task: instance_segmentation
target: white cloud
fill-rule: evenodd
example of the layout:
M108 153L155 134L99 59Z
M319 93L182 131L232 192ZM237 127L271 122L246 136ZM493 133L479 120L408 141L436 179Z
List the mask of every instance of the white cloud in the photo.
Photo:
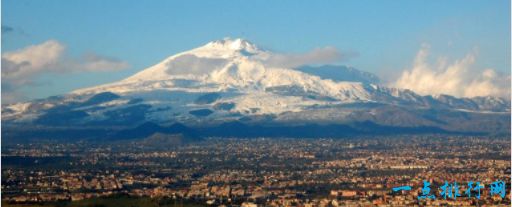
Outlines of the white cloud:
M170 74L178 75L187 74L194 74L196 75L205 74L217 69L221 68L225 66L227 62L225 59L215 58L198 57L192 54L186 54L178 56L171 61L167 63L167 68L166 72Z
M58 60L62 55L65 49L63 45L58 42L53 40L49 40L41 44L29 46L20 50L13 52L8 52L2 55L2 59L12 62L13 66L18 66L15 71L11 70L13 72L22 73L33 72L43 70L47 67L51 65L57 64Z
M326 47L322 48L317 48L309 52L302 54L274 54L264 61L266 65L274 67L292 68L304 65L315 64L330 64L349 59L357 55L357 53L349 52L341 52L333 47Z
M251 59L257 62L260 62L268 67L292 68L304 65L315 64L327 64L342 61L357 55L356 53L343 53L332 47L326 47L324 48L318 48L306 53L300 54L286 54L269 52L261 55L250 56ZM228 59L219 58L199 57L192 54L184 54L174 58L173 60L168 62L166 66L167 68L166 72L173 75L192 74L198 75L209 73L217 69L225 67L228 62Z
M98 71L109 71L120 70L128 67L128 63L111 58L101 56L94 54L87 54L80 58L71 58L66 56L65 47L63 44L55 40L49 40L40 44L29 46L16 51L3 53L1 58L2 68L1 74L2 76L2 97L21 97L18 91L20 87L33 84L34 78L43 73L64 73L84 71L94 72Z
M416 57L412 68L405 70L398 79L397 81L391 84L393 87L409 89L414 91L422 95L427 95L446 94L461 97L492 96L506 97L510 98L510 75L499 75L492 69L486 69L482 72L471 70L477 56L475 51L469 53L463 58L450 63L444 58L439 58L438 63L434 66L428 63L429 45L423 45Z

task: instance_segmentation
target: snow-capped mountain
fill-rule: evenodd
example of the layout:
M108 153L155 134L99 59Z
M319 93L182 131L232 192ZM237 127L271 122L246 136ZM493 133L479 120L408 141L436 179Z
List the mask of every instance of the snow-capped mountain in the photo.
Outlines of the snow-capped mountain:
M133 126L149 121L162 124L168 124L179 122L194 126L218 124L234 121L240 121L246 123L346 123L370 121L381 125L407 127L430 126L456 130L477 129L471 126L485 120L493 120L501 124L505 117L510 115L510 101L496 97L458 98L444 95L435 97L429 96L421 96L409 90L390 88L379 85L379 79L373 74L342 66L332 66L288 68L274 64L271 59L277 55L269 50L264 50L245 40L239 39L225 39L211 42L203 46L171 56L154 65L118 82L77 90L65 95L29 102L2 106L2 122L14 125L28 123L47 126L78 125L89 126L109 125L116 126ZM458 114L463 113L465 117L464 126L450 122L452 118L444 116L451 113Z
M350 102L357 100L369 100L369 95L361 82L337 82L329 79L325 79L292 69L275 67L268 67L265 63L273 54L267 51L262 50L253 44L241 39L225 39L218 41L211 42L201 47L169 57L163 61L122 81L97 87L83 89L74 92L74 94L86 94L103 92L107 91L120 94L126 94L158 90L196 92L225 92L229 91L248 94L253 93L263 93L261 95L272 95L265 90L272 90L283 87L296 87L308 92L321 94L335 99L339 101Z

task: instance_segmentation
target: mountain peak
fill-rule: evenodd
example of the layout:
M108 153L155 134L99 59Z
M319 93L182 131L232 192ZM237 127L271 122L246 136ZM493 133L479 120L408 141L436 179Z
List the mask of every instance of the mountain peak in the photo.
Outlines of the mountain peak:
M205 45L205 47L217 49L230 50L237 50L235 51L245 50L249 52L251 52L259 50L257 46L254 44L244 39L238 38L234 39L234 38L227 37L221 40L212 41Z

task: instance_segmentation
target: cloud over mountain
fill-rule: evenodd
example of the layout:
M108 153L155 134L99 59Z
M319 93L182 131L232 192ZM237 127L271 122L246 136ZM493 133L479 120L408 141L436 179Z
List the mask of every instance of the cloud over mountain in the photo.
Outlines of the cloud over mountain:
M308 52L299 54L280 54L276 53L271 56L265 61L266 65L277 67L292 68L305 65L316 64L329 64L345 61L358 55L354 52L343 52L333 47L327 46L329 47L317 48L312 50Z
M184 54L174 58L174 60L167 63L167 73L180 75L185 74L193 74L198 75L210 72L216 69L222 68L226 64L226 60L219 58L212 58L198 57L192 54Z
M12 93L16 93L19 87L33 84L34 78L44 73L64 73L84 71L92 72L103 71L110 71L123 69L128 67L127 63L113 58L101 56L93 53L86 54L79 58L74 58L66 56L66 50L65 45L55 40L49 40L40 44L32 45L16 51L3 53L1 58L2 64L2 95L6 97L14 97Z
M481 72L473 70L472 67L477 57L476 51L468 53L464 58L456 60L450 63L443 58L440 58L437 64L430 64L427 60L429 53L429 46L424 44L417 54L412 67L403 71L401 75L396 81L391 84L394 87L408 89L412 90L422 95L429 95L444 94L462 97L491 96L496 96L510 98L510 75L499 74L495 70L488 68Z

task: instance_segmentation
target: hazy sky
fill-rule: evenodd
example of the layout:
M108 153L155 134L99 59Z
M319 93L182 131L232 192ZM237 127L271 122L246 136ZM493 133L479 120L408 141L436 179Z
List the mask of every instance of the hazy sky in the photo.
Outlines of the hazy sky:
M166 57L225 37L244 38L264 48L285 53L302 53L323 47L332 47L358 55L339 63L377 74L391 82L401 77L394 85L400 87L410 87L411 77L418 65L418 57L427 50L429 54L426 61L436 65L440 62L458 66L458 62L468 61L467 67L487 78L490 69L497 73L510 74L510 0L410 0L406 1L388 0L302 1L292 0L284 1L205 1L75 0L2 0L2 94L6 90L16 91L18 98L39 98L68 92L75 89L119 80L160 61ZM6 68L15 60L33 63L31 67L23 67L21 63L9 69L14 71L22 67L32 72L19 72L13 80L5 80ZM36 63L43 65L53 60L60 61L51 68L37 67ZM32 59L38 55L54 55L49 58ZM427 81L446 74L433 73ZM465 74L468 83L474 81L469 74ZM52 48L53 53L47 54L47 48ZM401 73L410 70L407 76ZM467 92L452 92L461 94Z

